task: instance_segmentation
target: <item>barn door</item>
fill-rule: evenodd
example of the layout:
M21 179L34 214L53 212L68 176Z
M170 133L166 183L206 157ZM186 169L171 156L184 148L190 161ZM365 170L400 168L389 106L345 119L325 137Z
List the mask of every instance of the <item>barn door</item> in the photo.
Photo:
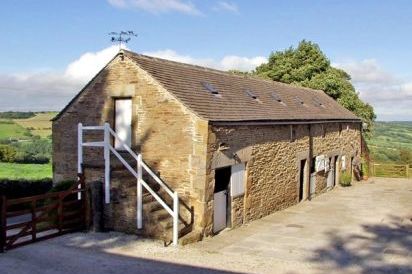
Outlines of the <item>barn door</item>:
M334 165L335 161L334 158L330 158L330 168L328 172L327 183L327 188L331 188L334 187L335 181L335 169Z
M132 99L115 99L115 131L119 137L122 142L131 147L131 137L132 129L131 131L132 117ZM123 149L117 137L115 140L115 148L121 150Z
M213 232L216 233L226 228L227 224L227 190L222 190L222 191L214 193L214 206L213 227Z

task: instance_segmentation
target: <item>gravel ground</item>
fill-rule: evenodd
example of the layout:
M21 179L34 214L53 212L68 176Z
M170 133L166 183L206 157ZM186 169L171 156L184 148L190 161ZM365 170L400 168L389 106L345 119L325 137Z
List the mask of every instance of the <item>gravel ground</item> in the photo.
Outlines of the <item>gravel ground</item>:
M134 236L117 233L74 233L12 250L0 255L0 272L9 274L20 273L46 274L53 273L155 273L306 273L412 273L412 181L400 179L373 179L366 183L358 183L348 188L337 188L314 199L276 213L234 230L227 230L212 238L208 238L201 242L181 247L164 247L162 242L138 238Z

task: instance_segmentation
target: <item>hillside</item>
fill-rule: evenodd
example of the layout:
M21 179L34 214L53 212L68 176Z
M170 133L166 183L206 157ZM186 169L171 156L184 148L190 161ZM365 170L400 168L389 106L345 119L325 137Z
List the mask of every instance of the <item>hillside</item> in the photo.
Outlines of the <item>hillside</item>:
M374 132L372 138L368 141L368 145L371 151L373 159L377 162L393 162L400 163L400 150L408 150L412 152L412 121L408 122L376 122Z

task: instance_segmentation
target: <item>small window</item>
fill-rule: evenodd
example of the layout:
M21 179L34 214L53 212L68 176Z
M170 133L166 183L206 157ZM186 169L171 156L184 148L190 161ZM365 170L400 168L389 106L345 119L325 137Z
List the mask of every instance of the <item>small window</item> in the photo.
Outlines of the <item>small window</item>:
M217 97L221 97L221 95L220 95L218 90L211 84L207 82L201 82L201 83L206 90L208 92L212 94Z

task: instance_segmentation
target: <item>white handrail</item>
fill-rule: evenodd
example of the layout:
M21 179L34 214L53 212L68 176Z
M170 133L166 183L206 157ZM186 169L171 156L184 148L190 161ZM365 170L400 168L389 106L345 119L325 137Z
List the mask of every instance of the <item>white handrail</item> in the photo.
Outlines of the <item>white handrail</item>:
M146 168L145 169L156 181L158 183L162 186L171 197L173 197L174 193L175 192L172 192L168 186L164 184L164 182L148 167L142 160L142 167Z
M111 129L109 124L105 122L104 126L83 126L80 122L78 125L78 169L80 174L83 160L83 147L104 147L105 169L105 202L110 204L110 151L114 154L133 176L137 178L137 227L142 229L142 223L143 219L142 214L142 186L158 201L173 218L173 244L177 245L178 240L179 202L178 193L173 191L146 165L142 159L141 154L137 154L126 144L121 139L113 129ZM173 209L169 207L166 203L142 178L142 166L155 180L173 199ZM135 171L123 157L111 144L109 136L112 135L118 142L137 162L137 171ZM83 142L83 130L104 130L104 142Z

